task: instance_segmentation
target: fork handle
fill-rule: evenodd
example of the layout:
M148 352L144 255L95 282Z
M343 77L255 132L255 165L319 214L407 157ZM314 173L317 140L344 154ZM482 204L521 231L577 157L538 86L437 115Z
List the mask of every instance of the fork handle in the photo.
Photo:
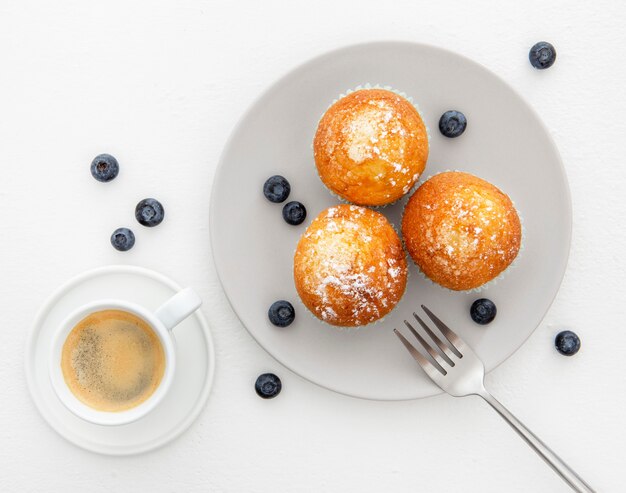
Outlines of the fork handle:
M581 493L595 493L593 489L580 477L561 459L556 454L525 426L493 396L484 389L479 395L497 411L500 415L526 442L574 491Z

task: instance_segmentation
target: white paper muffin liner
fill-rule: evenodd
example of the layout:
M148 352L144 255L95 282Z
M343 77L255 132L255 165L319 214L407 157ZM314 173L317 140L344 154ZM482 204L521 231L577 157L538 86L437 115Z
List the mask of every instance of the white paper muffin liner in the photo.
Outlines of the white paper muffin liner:
M430 151L431 135L430 130L422 113L418 105L413 98L404 92L387 85L365 83L365 84L356 86L355 88L346 90L345 92L338 95L328 106L318 121L318 125L321 120L326 113L336 102L352 93L366 89L380 89L392 92L407 100L417 111L425 126L429 148ZM396 200L387 204L373 206L367 205L361 205L375 210L379 210L395 204L407 196L411 194L419 183L422 173L411 188L404 194ZM333 197L345 204L352 204L357 205L340 196L329 188L319 176L323 185ZM313 142L311 142L311 150L313 150ZM429 162L427 160L426 167Z
M514 260L497 276L493 279L478 287L466 290L453 290L437 283L431 279L424 273L420 267L412 258L407 249L405 239L401 233L400 237L409 259L415 266L420 277L434 286L450 293L480 293L495 285L509 275L510 271L517 268L520 259L525 248L525 243L526 231L523 216L513 200L509 197L519 218L521 227L521 238L519 250ZM419 180L415 187L417 188L436 175L449 172L463 172L473 174L473 173L466 171L448 169L431 175L423 180ZM402 215L402 220L404 217L404 209Z

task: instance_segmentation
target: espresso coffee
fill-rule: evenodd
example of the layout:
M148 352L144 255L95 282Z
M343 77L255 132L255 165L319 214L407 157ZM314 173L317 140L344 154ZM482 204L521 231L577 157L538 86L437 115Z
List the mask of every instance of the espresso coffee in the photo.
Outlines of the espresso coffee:
M98 411L118 412L127 410L137 406L149 398L159 386L165 370L165 354L158 336L146 321L131 313L120 310L104 310L90 314L79 322L72 330L63 345L61 363L62 371L65 382L74 395L85 404Z

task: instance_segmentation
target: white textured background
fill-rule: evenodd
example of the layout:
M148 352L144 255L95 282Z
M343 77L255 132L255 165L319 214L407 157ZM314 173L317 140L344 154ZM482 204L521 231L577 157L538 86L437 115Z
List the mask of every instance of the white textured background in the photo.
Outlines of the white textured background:
M260 92L288 70L314 56L343 45L372 40L415 40L447 47L481 62L520 91L541 115L556 140L568 172L574 205L574 236L569 266L562 288L546 319L522 349L486 379L489 388L600 492L623 492L626 443L625 241L626 183L626 4L618 1L454 1L327 1L291 2L111 1L104 2L3 0L0 4L0 321L0 492L138 492L382 492L560 492L568 489L479 398L455 399L446 396L401 403L368 402L337 395L308 383L285 369L256 345L228 307L213 269L209 248L208 207L213 173L222 148L237 119ZM181 438L154 453L130 458L103 457L82 451L58 437L38 415L27 392L23 368L24 339L37 309L59 284L88 268L113 263L129 263L156 269L200 291L215 334L218 358L215 388L201 417ZM134 204L146 195L162 199L168 219L154 230L137 227L137 247L125 254L112 250L108 237L115 227L134 224ZM108 151L121 161L120 177L106 186L92 180L88 168L93 155ZM533 42L546 39L557 47L558 61L543 73L530 68L526 55ZM252 390L256 375L267 370L280 374L285 389L274 401L261 401ZM552 347L553 336L564 327L580 334L584 348L573 358L560 357Z

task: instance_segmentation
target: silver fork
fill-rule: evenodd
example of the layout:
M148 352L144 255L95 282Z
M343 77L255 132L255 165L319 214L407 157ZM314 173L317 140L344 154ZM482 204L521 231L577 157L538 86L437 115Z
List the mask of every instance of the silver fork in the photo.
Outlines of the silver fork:
M421 307L443 336L443 342L416 313L412 315L435 345L429 344L406 319L404 323L430 357L423 356L397 329L393 330L409 352L435 384L452 396L459 397L478 395L493 407L500 415L531 447L575 492L594 493L593 489L547 446L486 390L484 386L484 376L485 372L483 363L468 345L425 306Z

